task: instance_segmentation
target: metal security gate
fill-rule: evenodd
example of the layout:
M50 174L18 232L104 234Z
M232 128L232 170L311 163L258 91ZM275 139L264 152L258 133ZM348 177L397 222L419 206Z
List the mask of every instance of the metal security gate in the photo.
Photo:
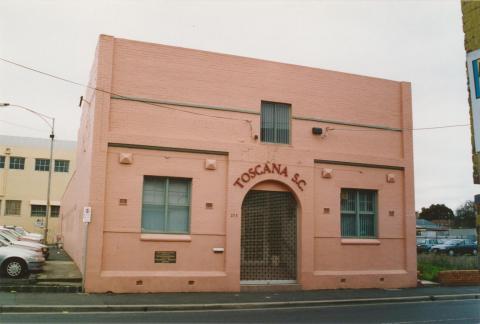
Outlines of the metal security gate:
M241 284L266 283L286 283L295 282L297 278L297 221L296 216L297 206L293 195L289 192L260 191L252 190L245 197L242 207L241 236Z

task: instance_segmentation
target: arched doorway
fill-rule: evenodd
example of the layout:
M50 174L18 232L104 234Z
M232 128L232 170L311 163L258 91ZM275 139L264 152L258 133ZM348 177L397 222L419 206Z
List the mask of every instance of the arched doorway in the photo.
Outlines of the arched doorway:
M280 191L258 190L254 188L247 193L242 205L241 234L241 284L271 284L292 283L296 282L297 276L297 203L292 193L284 190Z

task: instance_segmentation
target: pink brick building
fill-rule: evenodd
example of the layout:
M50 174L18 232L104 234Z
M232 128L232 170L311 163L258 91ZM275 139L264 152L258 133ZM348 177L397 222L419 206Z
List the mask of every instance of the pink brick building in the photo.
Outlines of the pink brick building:
M82 106L83 113L78 138L77 169L62 200L62 229L65 248L84 272L86 292L237 291L258 285L287 285L301 289L410 287L416 285L415 216L414 208L411 99L410 84L275 62L121 39L101 35L91 73L90 85L101 91L88 91ZM92 208L91 224L82 223L83 209L86 205Z

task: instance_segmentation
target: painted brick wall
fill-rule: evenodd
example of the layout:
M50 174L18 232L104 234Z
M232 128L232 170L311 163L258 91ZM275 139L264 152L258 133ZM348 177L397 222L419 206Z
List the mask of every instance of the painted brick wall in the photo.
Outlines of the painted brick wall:
M480 270L452 270L450 271L441 271L438 276L440 283L446 285L480 285Z
M416 283L415 223L413 181L412 132L398 130L412 128L410 83L399 82L235 56L120 39L101 35L97 55L96 86L119 95L154 100L163 100L242 109L249 113L181 107L152 106L133 100L119 99L98 91L91 107L82 107L91 114L79 134L79 145L85 135L89 144L86 151L78 153L91 164L75 179L79 193L81 202L71 200L70 207L88 204L92 207L92 222L89 226L87 253L86 290L91 292L220 291L238 291L240 287L240 217L243 199L248 190L264 180L276 181L289 187L299 201L299 281L305 289L339 288L341 276L350 278L340 287L351 288L384 287L410 287ZM190 237L177 240L160 235L149 236L141 232L141 184L143 175L188 177L193 184L191 228ZM351 241L342 242L339 236L339 196L341 188L373 188L379 190L381 215L379 240L369 241L365 247ZM312 135L312 127L326 127L332 124L296 118L292 120L292 142L289 146L259 142L261 100L292 103L293 115L343 121L349 125L335 125L339 130L322 137ZM333 179L325 180L319 176L321 169L314 164L314 159L357 162L397 166L405 170L366 170L355 167L335 167ZM241 188L234 185L234 180L251 167L267 161L281 163L289 168L290 178L272 174L257 177ZM122 143L181 149L228 152L228 157L217 156L217 171L204 170L206 155L172 151L117 148L107 143ZM177 251L178 264L153 264L154 251L166 250ZM73 225L71 238L65 249L80 255L82 249L72 243L80 236ZM291 175L298 173L309 186L303 191L292 185ZM397 130L359 129L350 123L386 126ZM133 153L132 165L119 165L119 153ZM395 173L398 179L395 183L386 183L386 173ZM225 247L225 254L213 254L214 247ZM316 212L326 207L333 212L326 215ZM128 199L128 205L119 205L119 199ZM206 202L213 203L214 209L205 209ZM337 260L347 254L350 260ZM396 216L387 216L392 209Z

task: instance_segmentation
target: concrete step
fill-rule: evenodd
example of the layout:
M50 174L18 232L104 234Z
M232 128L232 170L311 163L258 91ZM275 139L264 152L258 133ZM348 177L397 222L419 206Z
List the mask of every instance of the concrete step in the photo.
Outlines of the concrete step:
M241 292L282 292L297 291L301 291L302 289L301 285L299 284L249 284L247 285L241 285Z
M66 277L48 277L42 278L44 277L38 277L36 280L36 282L40 283L47 282L56 282L73 283L77 283L82 282L82 278L74 277L70 278Z
M7 277L0 277L0 286L5 286L22 285L26 285L35 284L36 280L36 276L34 275L30 275L29 277L25 278L16 279L12 279Z
M55 283L53 284L45 284L23 285L19 284L11 285L0 285L0 292L17 292L40 293L77 293L82 291L81 284L69 284Z

